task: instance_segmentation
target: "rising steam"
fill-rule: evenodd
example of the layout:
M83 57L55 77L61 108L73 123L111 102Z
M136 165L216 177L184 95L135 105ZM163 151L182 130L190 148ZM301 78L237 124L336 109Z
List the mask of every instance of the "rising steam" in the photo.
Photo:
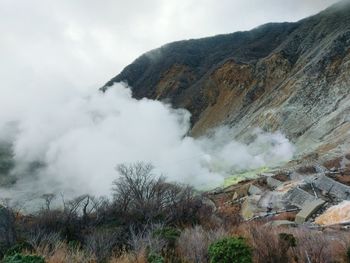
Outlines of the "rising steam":
M117 164L140 161L151 162L159 173L163 173L171 181L191 184L197 187L217 186L223 183L224 178L231 175L236 171L253 169L265 166L272 166L289 160L293 154L293 147L281 133L265 133L259 130L252 131L254 138L248 145L233 140L233 130L223 127L216 129L210 137L193 138L187 135L190 129L190 113L182 109L174 109L170 106L161 102L147 99L137 100L132 98L130 89L121 84L116 84L106 92L76 93L43 106L39 104L29 108L11 120L10 126L8 121L0 120L3 139L5 127L15 127L11 131L12 137L6 136L13 144L13 149L16 165L11 174L17 177L16 184L5 191L0 192L1 197L20 193L36 197L49 192L63 192L70 197L88 193L98 195L110 195L111 183L118 175L115 169Z

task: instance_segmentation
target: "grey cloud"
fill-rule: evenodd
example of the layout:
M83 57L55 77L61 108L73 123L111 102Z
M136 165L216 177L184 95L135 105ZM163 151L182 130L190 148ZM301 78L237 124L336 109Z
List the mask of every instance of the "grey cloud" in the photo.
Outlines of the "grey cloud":
M171 41L190 38L194 38L249 29L270 21L294 21L315 13L337 1L334 0L264 0L223 0L219 1L209 0L180 0L176 1L162 0L141 1L137 0L122 1L116 0L95 1L91 0L61 1L53 1L33 0L29 1L13 0L2 0L0 4L1 32L0 52L2 60L0 64L1 78L7 81L8 85L29 84L33 82L40 84L57 83L64 81L77 85L85 85L102 84L112 76L116 74L125 66L142 53ZM22 77L18 78L19 73Z

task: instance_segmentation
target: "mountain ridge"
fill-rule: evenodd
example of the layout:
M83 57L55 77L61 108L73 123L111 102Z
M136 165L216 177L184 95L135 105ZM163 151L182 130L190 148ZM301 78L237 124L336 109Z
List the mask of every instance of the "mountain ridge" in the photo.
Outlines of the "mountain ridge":
M192 113L192 134L196 137L207 132L212 128L222 125L228 125L236 129L236 137L244 140L247 136L247 130L257 127L270 132L281 130L297 147L299 156L316 153L326 159L337 157L345 152L349 141L347 137L350 126L347 116L350 111L349 97L350 91L350 1L342 1L315 15L293 23L269 23L258 27L250 31L245 31L194 40L177 41L146 53L138 58L104 86L104 91L115 82L127 82L132 88L134 97L139 99L144 97L170 101L174 107L184 107Z

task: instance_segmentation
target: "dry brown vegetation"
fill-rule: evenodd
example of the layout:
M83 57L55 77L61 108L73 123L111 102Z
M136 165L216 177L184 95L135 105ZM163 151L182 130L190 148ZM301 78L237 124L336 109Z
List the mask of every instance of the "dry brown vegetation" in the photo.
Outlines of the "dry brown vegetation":
M304 227L273 227L254 222L241 225L234 230L234 234L246 237L253 249L254 257L254 262L269 262L273 263L284 262L288 263L305 262L320 263L343 262L349 262L347 255L348 248L350 247L350 233L337 230L327 231L311 230ZM281 237L281 233L291 235L295 240L295 244L289 244Z
M252 249L254 262L283 263L309 262L316 263L350 262L347 253L350 246L350 233L345 230L337 229L320 230L303 227L273 227L266 223L271 220L282 219L293 219L294 213L286 213L273 218L249 222L243 222L239 215L239 205L228 205L220 194L216 203L222 205L214 212L207 198L197 193L190 187L166 182L164 178L153 176L152 166L143 164L127 165L118 166L122 178L114 182L114 197L112 201L87 195L81 196L69 201L63 200L62 209L51 208L52 195L43 196L44 208L36 214L23 216L10 206L10 202L2 208L0 216L0 251L3 255L12 251L42 256L48 263L73 262L108 262L112 263L123 262L137 263L150 262L183 262L190 263L209 262L208 251L209 244L228 236L237 236L244 237Z
M164 250L166 246L166 240L157 239L151 235L152 231L150 230L145 234L141 234L134 236L132 242L134 242L130 249L122 250L115 254L112 254L103 261L99 260L99 256L88 249L75 248L68 244L60 241L54 244L40 245L31 252L43 256L48 263L79 262L93 263L98 262L121 263L138 263L149 262L147 256L151 250L165 256L166 262L192 262L196 263L209 262L208 253L208 246L213 242L227 236L241 236L246 238L253 250L254 262L285 263L309 262L316 263L330 263L336 262L343 263L350 262L347 253L350 243L350 234L345 232L340 232L336 230L323 232L304 228L273 228L266 226L261 222L259 223L246 223L231 229L225 229L221 228L213 229L205 229L199 225L189 228L183 229L180 235L177 239L174 252L176 257L167 255ZM295 239L295 244L288 239L281 238L281 233Z

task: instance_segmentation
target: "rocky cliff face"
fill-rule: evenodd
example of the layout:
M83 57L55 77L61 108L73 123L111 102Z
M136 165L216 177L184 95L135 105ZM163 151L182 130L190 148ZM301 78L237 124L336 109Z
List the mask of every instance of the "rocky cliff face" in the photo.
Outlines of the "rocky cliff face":
M350 151L348 147L350 143L350 1L346 0L335 5L318 14L295 23L276 23L263 25L251 31L172 43L142 55L118 75L107 83L103 89L107 88L115 82L126 81L133 89L133 95L137 98L145 97L162 100L169 100L176 107L184 107L192 113L192 135L198 136L219 125L229 125L235 129L237 138L244 139L248 131L255 127L259 127L267 131L281 131L296 144L299 156L311 155L324 159L330 159L341 156Z

